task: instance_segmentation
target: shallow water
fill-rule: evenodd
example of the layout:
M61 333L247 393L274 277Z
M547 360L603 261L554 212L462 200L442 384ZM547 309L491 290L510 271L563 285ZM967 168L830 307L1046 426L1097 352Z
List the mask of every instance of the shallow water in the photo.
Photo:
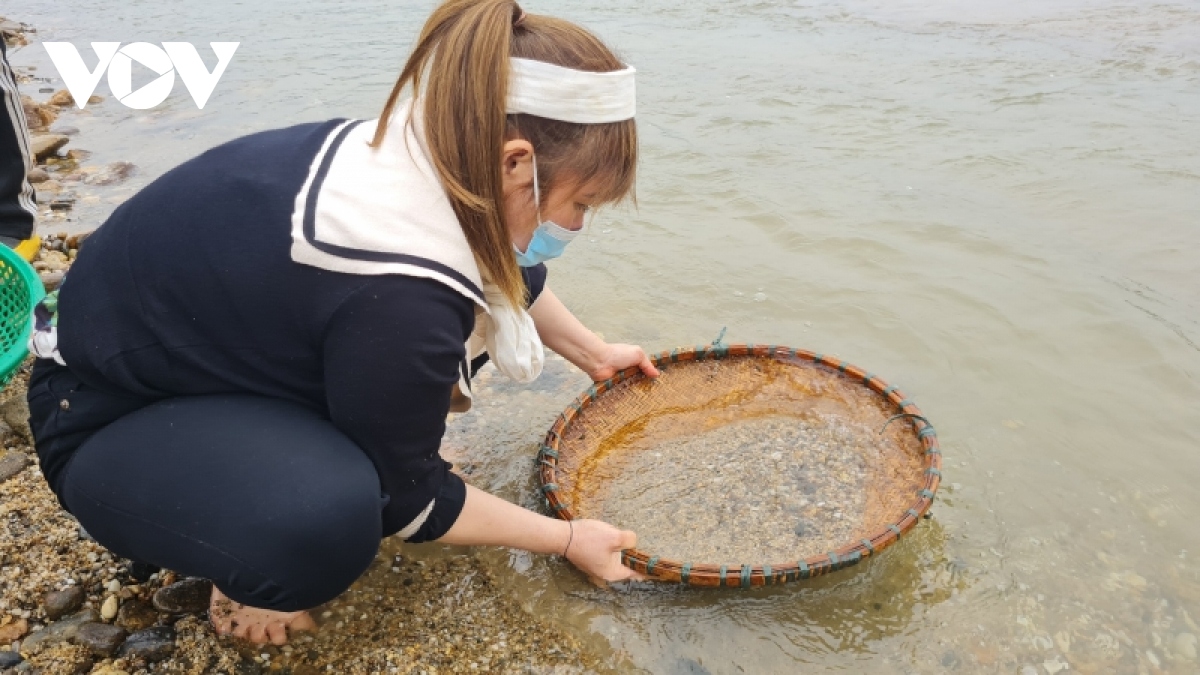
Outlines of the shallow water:
M937 426L945 451L945 482L931 520L876 560L805 586L729 593L652 587L597 592L556 561L499 551L490 555L503 580L528 603L609 655L615 667L661 673L789 672L832 669L872 672L1053 672L1063 663L1081 672L1196 672L1187 647L1200 632L1200 530L1193 521L1200 510L1200 224L1200 3L1086 0L1055 3L730 0L719 2L546 1L528 9L562 14L593 26L638 67L643 156L637 209L603 212L552 272L552 286L585 321L608 336L658 349L710 341L726 325L730 341L774 342L832 352L903 386ZM77 144L96 151L95 162L130 160L142 169L132 188L219 140L266 127L334 116L374 116L430 3L212 2L116 5L96 0L9 0L2 12L40 27L42 40L240 40L243 44L204 112L181 89L158 111L134 112L109 103L62 121L82 128ZM587 383L557 361L545 380L528 389L503 387L455 424L450 441L463 445L477 483L534 506L531 459L537 441L559 410ZM37 44L14 54L14 62L53 72ZM92 227L113 204L83 204L75 228Z

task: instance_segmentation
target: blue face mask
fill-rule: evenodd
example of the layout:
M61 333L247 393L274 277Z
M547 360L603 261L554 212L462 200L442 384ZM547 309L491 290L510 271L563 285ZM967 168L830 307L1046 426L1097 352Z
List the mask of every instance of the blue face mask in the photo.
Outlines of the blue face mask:
M558 257L562 255L568 243L578 236L580 230L573 231L562 227L552 221L541 221L540 206L540 193L538 185L536 155L533 159L534 189L535 203L540 224L535 231L531 240L525 251L521 251L514 245L518 264L523 267L531 267Z

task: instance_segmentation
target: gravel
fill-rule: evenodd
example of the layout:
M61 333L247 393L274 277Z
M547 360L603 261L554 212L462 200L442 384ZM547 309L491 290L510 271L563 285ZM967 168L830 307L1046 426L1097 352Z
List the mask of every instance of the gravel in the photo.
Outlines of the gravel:
M589 474L605 476L578 506L582 516L599 518L637 532L639 549L673 560L721 564L786 562L828 552L860 537L872 524L863 522L870 463L884 451L877 430L835 416L814 414L803 416L774 416L736 422L681 439L642 448L636 440L606 454ZM588 484L588 476L582 473L580 483Z

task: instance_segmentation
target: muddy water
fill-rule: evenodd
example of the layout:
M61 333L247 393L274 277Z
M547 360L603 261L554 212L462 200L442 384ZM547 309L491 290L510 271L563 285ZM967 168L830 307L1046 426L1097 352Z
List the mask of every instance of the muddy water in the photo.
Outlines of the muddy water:
M946 482L932 520L876 561L807 586L745 593L699 593L670 588L594 591L558 562L498 551L490 555L510 591L608 654L615 667L660 673L865 672L1094 672L1192 672L1199 633L1200 468L1200 184L1200 5L1193 1L931 2L733 0L700 2L548 0L529 9L558 12L590 23L638 66L643 152L638 209L603 212L552 272L552 286L586 322L609 337L660 348L709 341L727 324L730 340L774 342L834 352L903 386L935 422L945 447ZM133 160L144 181L219 140L266 127L338 115L374 115L429 3L227 2L116 5L96 0L9 0L2 11L41 27L44 40L242 40L241 50L204 112L181 89L159 110L135 113L110 102L72 118L95 161ZM463 444L478 483L534 505L530 458L538 436L585 381L559 363L545 380L528 389L504 388L454 424L451 440ZM37 44L14 55L14 61L53 73ZM85 204L76 227L91 227L113 204Z

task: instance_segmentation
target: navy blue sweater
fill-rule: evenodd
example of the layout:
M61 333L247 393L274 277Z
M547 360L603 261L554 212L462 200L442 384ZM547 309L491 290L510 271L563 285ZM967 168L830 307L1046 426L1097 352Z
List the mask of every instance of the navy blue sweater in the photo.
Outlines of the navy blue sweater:
M69 368L87 385L100 390L154 400L175 396L241 392L279 398L306 406L326 416L371 457L390 500L383 515L385 537L408 525L436 496L436 507L412 541L438 538L455 522L465 496L465 487L438 452L466 341L474 326L474 303L437 281L397 275L369 276L336 273L296 263L289 258L292 211L309 164L337 120L254 134L219 146L163 175L117 209L85 243L59 294L59 349ZM545 267L525 270L531 298L544 287Z

